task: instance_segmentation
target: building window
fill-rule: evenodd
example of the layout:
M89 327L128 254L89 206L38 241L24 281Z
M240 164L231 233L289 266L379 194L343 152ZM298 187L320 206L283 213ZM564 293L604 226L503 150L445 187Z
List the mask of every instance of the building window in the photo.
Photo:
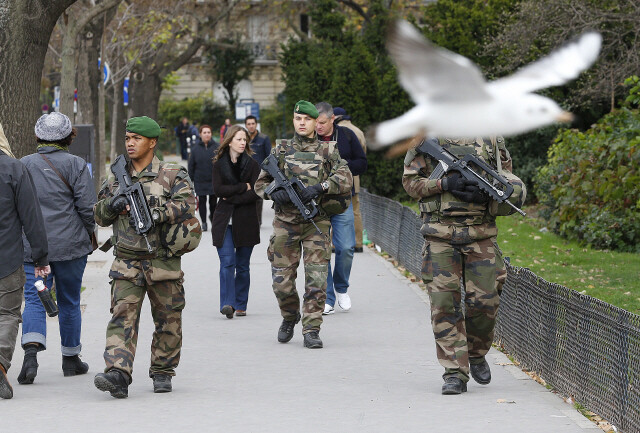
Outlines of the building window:
M306 14L301 14L300 17L300 28L301 32L307 35L309 35L309 16Z

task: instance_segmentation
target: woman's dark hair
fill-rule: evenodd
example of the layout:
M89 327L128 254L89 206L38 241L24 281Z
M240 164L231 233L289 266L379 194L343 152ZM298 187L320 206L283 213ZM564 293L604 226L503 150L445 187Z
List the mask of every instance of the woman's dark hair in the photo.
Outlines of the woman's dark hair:
M199 129L199 133L202 134L202 130L206 128L210 129L210 130L213 134L213 130L212 127L206 124L202 124L204 125L201 125Z
M229 127L219 148L216 156L213 161L215 161L221 158L224 153L229 153L230 144L234 137L238 132L244 132L247 140L247 144L245 148L245 153L250 156L254 153L253 152L248 143L249 138L249 134L247 130L243 127L238 125L234 125Z
M55 141L46 141L36 137L36 140L38 144L46 144L62 146L63 147L67 147L71 144L73 140L77 135L77 130L76 128L72 128L72 130L70 134L66 137L62 139Z

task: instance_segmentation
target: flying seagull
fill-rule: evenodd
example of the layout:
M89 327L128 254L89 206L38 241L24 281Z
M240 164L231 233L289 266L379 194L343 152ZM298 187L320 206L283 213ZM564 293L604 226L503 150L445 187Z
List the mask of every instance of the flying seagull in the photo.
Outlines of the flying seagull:
M381 148L404 139L418 135L427 136L470 137L497 135L507 136L518 134L556 122L570 122L574 116L559 107L553 100L531 92L553 86L560 85L576 77L596 60L601 46L601 34L594 32L588 32L545 57L521 68L512 75L489 82L485 80L478 66L467 58L432 44L410 22L399 20L391 25L387 40L387 49L398 70L399 81L415 102L415 107L399 117L381 123L372 131L373 139L370 148Z

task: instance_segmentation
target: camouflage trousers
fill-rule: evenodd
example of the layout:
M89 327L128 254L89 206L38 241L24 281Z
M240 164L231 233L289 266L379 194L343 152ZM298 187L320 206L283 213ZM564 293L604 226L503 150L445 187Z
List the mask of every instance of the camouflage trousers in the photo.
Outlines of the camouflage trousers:
M180 359L182 340L182 324L181 319L182 311L185 305L185 297L182 280L170 280L151 283L145 282L140 285L128 280L114 279L111 284L111 309L112 317L108 325L106 335L106 345L104 356L106 367L105 371L115 368L125 372L131 377L137 344L141 308L146 293L149 299L155 328L152 338L150 376L159 373L173 376Z
M312 223L287 223L275 218L273 224L274 231L271 236L267 252L268 258L272 266L273 290L278 301L282 317L286 320L295 320L300 310L300 300L296 287L297 271L302 254L304 262L305 280L305 292L303 298L302 317L303 333L319 330L322 323L322 313L325 305L328 267L331 252L328 234L330 230L330 220L316 222L323 234L318 233Z
M436 343L438 361L445 369L444 377L455 376L466 382L469 378L469 366L470 358L476 358L480 362L489 350L493 340L495 321L499 304L499 295L507 274L501 254L494 237L466 244L451 244L438 238L426 237L423 252L422 280L426 283L431 303L431 320ZM465 291L464 310L462 304L462 287Z

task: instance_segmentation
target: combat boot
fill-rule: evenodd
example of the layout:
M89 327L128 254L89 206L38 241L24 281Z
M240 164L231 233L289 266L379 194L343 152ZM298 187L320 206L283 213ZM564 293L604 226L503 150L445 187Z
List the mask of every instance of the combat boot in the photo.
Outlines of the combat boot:
M486 385L490 383L491 379L491 373L489 365L484 358L470 358L470 371L471 375L476 382L482 385ZM477 361L481 360L481 362Z
M278 341L282 343L286 343L291 340L294 334L294 329L295 325L299 322L301 317L298 312L295 320L283 320L278 332Z
M153 381L154 393L166 393L172 391L172 386L171 382L172 376L167 375L163 374L154 374L152 377Z
M5 368L0 363L0 398L5 399L11 399L13 396L13 389L9 382L7 377Z
M37 353L39 344L27 344L24 349L25 353L22 368L19 374L17 379L19 384L32 384L37 374L38 365L37 360Z
M323 348L323 343L319 336L319 332L317 331L311 331L309 332L304 334L304 347L314 349L319 348Z
M62 356L62 367L63 373L65 377L79 375L87 373L89 368L88 364L80 360L79 355L75 355L71 356Z
M456 377L448 377L444 380L445 382L442 387L442 395L453 395L460 394L467 391L467 384L460 379Z
M128 386L130 382L129 378L127 374L117 369L112 369L107 372L97 374L94 379L94 385L100 390L106 392L110 392L111 396L118 398L128 398Z

